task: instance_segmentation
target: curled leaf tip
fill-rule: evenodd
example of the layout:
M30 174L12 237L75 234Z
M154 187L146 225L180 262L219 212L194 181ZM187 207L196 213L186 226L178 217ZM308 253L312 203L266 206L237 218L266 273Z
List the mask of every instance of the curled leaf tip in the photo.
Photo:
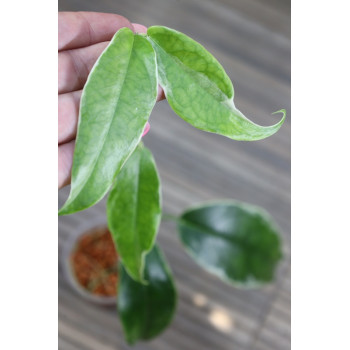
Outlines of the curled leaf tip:
M280 110L273 112L272 115L279 114L277 113L282 113L283 115L280 121L274 125L273 125L269 127L265 127L268 128L273 128L275 129L273 133L277 132L284 122L286 117L286 110L284 109L280 109Z
M273 112L272 115L276 114L281 113L283 114L283 118L282 119L284 120L286 116L286 110L284 109L280 109L280 110Z
M282 113L283 115L281 119L276 125L279 125L279 127L284 123L286 116L286 110L284 109L280 109L280 110L273 112L272 115L279 114L277 113Z
M254 141L264 139L274 134L284 122L285 110L278 111L284 113L283 117L277 124L270 126L260 126L243 115L235 106L233 99L233 84L222 66L213 55L208 52L204 47L184 34L166 27L155 26L148 28L148 39L151 43L156 53L159 82L163 88L168 102L174 112L187 122L201 130L216 133L240 141Z

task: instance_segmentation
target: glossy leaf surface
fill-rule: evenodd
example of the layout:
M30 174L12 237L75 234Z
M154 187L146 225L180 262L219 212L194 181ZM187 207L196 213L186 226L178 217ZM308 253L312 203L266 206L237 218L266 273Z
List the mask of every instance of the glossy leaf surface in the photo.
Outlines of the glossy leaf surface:
M150 253L146 256L145 275L148 284L144 285L136 282L130 277L122 266L118 292L118 298L117 302L119 315L123 326L126 340L131 344L138 340L144 339L145 340L153 338L163 331L171 322L176 306L176 291L171 273L163 256L160 251L159 247L155 245Z
M233 100L233 87L231 81L218 61L201 45L184 34L169 28L160 26L154 26L149 28L147 33L157 55L158 72L160 83L164 90L167 100L174 111L186 121L201 130L216 133L238 140L252 141L262 139L272 135L281 127L285 118L285 110L279 110L284 115L278 124L266 127L260 126L247 119L235 106Z
M145 256L151 249L154 243L159 226L161 215L161 203L160 182L153 156L149 150L141 145L139 145L123 167L117 178L108 198L107 205L107 211L108 225L117 248L120 257L124 266L132 278L140 282L144 282L143 277L143 273Z
M70 195L64 206L60 209L59 214L68 214L85 209L93 205L101 199L109 189L114 179L126 160L138 144L149 116L156 101L157 91L156 64L155 53L150 43L143 36L135 35L129 28L122 28L115 35L92 69L84 88L81 99L79 121L73 163Z
M187 252L200 266L224 280L237 286L248 287L253 287L263 283L270 282L273 278L275 269L278 262L282 257L280 240L277 227L269 215L257 207L236 202L228 202L214 203L187 210L180 218L178 222L178 228L181 240Z

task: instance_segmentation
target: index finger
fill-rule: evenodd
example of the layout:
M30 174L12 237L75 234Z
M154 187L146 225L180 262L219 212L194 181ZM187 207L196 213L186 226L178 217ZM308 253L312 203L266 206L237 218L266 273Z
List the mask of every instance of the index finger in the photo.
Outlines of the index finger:
M88 46L97 43L105 41L109 41L118 30L123 27L127 27L134 31L133 25L124 17L116 14L107 13L85 12L58 12L58 51L59 51Z

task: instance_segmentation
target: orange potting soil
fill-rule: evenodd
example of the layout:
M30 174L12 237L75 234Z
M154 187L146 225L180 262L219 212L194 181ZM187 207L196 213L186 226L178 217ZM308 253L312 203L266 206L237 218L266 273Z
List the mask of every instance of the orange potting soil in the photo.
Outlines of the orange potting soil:
M104 296L115 296L117 292L118 272L118 257L110 233L106 227L102 227L86 233L78 240L74 251L71 257L71 262L74 274L76 279L83 288L94 294Z

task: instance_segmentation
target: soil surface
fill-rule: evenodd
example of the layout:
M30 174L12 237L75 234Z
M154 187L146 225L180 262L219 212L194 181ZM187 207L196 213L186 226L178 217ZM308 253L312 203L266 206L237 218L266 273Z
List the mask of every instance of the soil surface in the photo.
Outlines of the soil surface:
M74 251L71 257L72 268L76 279L81 286L93 294L105 296L116 296L117 292L118 274L118 258L111 235L107 227L98 227L86 233L78 240Z

